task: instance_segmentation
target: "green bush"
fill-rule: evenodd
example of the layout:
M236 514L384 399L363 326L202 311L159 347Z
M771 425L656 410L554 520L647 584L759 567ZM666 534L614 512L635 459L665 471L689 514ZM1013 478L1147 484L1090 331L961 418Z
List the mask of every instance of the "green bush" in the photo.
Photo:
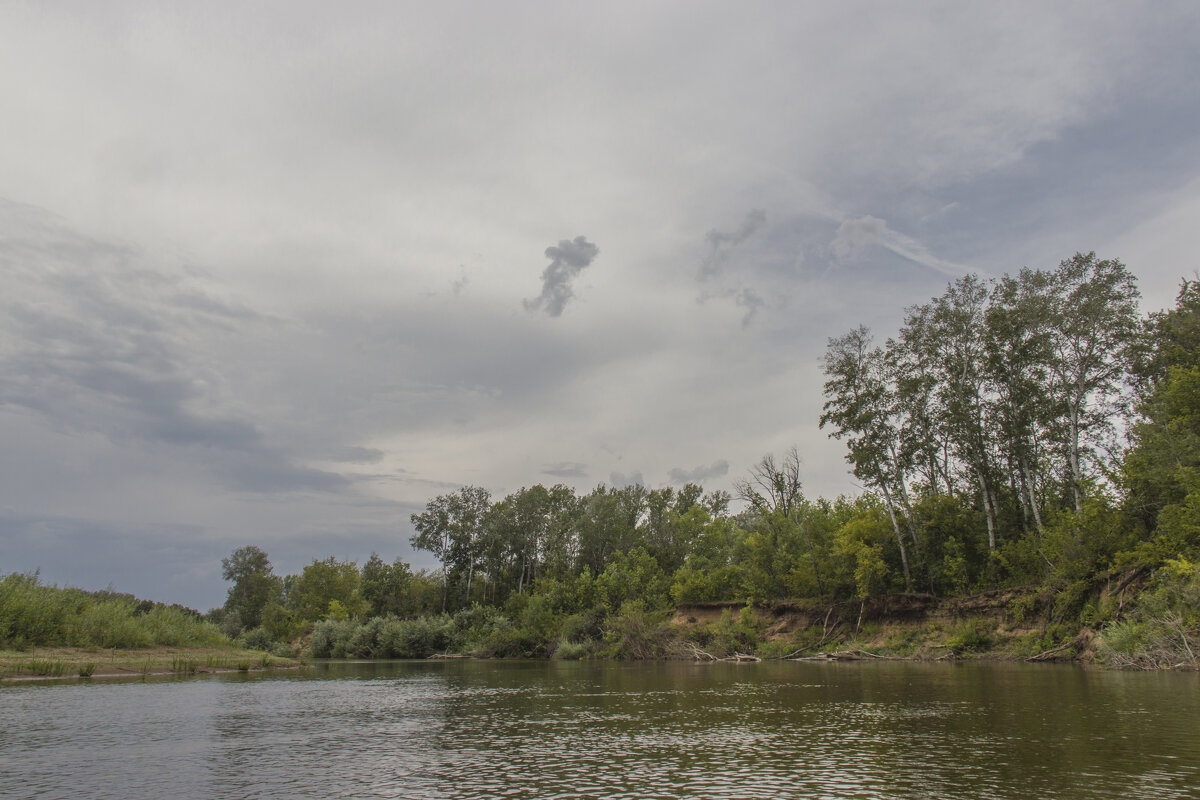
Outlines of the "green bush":
M633 600L623 604L616 614L609 617L604 626L604 631L607 655L611 657L626 660L641 660L670 657L679 654L680 644L677 633L668 623L666 613L647 610L643 600Z
M65 643L68 626L88 599L85 593L79 590L66 590L38 585L38 575L13 573L0 580L0 645L16 649Z
M355 622L347 620L325 620L315 623L313 630L310 646L313 657L320 658L342 658L351 655L351 640L358 626Z
M947 646L957 652L974 652L986 650L993 645L993 631L992 626L988 621L981 619L962 620L951 632L947 639Z
M111 592L86 592L82 590L38 585L38 575L11 574L0 580L0 646L22 649L38 646L69 646L99 648L136 648L154 645L177 646L218 646L229 642L216 626L203 620L198 613L181 607L158 604Z
M1154 576L1149 588L1139 596L1128 618L1108 623L1100 632L1100 658L1115 667L1158 668L1182 666L1200 667L1197 655L1200 650L1200 567L1184 559L1169 560Z
M267 651L271 649L273 641L267 631L261 625L255 628L246 630L237 638L236 643L241 647L246 649Z
M751 606L745 606L735 618L731 609L723 609L718 622L697 626L691 635L698 645L717 657L723 657L738 653L753 653L760 647L764 626L754 614Z
M118 648L126 649L147 647L155 643L149 632L134 615L134 603L124 600L106 600L85 608L72 626L68 639L68 644L81 647Z
M553 650L552 658L559 660L578 660L587 657L590 651L589 644L572 641L564 637L557 642Z

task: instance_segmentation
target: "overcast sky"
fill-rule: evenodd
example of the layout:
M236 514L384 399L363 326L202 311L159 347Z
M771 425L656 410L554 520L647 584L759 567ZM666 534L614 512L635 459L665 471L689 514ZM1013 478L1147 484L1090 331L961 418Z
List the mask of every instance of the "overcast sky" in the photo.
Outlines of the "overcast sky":
M863 322L885 338L909 305L929 300L957 275L1053 266L1078 250L1122 259L1139 278L1147 310L1170 305L1181 277L1195 275L1200 244L1200 22L1193 2L972 3L288 3L9 3L0 8L0 574L40 568L44 582L119 590L204 609L224 602L219 559L244 543L265 548L281 574L327 556L429 561L409 549L410 515L438 493L480 484L498 497L533 483L677 485L689 480L725 490L765 453L800 447L806 494L855 492L840 450L818 427L825 341Z

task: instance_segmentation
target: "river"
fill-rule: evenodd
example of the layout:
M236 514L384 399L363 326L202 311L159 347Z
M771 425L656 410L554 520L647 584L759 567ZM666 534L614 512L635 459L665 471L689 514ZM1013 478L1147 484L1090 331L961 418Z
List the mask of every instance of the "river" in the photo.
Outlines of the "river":
M0 796L17 798L568 798L1200 798L1200 676L1194 674L1110 672L1052 665L877 663L825 664L781 662L746 664L448 661L440 662L324 662L301 671L170 680L0 686Z

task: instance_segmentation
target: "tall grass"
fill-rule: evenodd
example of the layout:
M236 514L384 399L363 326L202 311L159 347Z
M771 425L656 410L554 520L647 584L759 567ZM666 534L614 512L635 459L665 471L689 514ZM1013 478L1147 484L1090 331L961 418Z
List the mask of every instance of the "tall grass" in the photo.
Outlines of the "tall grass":
M130 649L156 645L175 646L226 646L230 642L215 626L202 620L199 615L180 607L140 602L131 596L106 592L94 593L72 588L40 585L36 574L13 573L0 579L0 647L20 650L42 646L59 646Z

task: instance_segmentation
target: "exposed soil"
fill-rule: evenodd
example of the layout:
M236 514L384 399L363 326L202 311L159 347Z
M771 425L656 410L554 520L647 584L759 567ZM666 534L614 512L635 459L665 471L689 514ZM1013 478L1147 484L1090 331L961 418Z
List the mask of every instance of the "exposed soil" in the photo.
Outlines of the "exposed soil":
M791 643L828 653L853 649L863 652L919 658L976 657L1011 660L1093 661L1096 653L1095 636L1090 630L1071 631L1066 640L1047 645L1049 596L1034 587L1020 587L955 598L939 598L926 594L901 594L837 603L809 601L779 602L752 607L752 613L762 627L762 637L769 642ZM735 620L745 604L735 602L685 604L677 607L672 622L686 632L718 623L727 611Z

